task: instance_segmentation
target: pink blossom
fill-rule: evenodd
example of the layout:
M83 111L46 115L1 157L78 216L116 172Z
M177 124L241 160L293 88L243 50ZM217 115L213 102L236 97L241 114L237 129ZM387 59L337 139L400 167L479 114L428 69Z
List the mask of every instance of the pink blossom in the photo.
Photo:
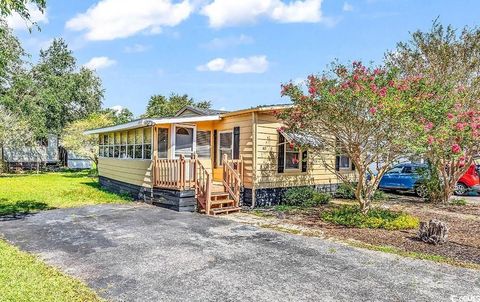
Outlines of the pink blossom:
M453 144L451 148L451 151L455 154L459 153L461 152L461 148L460 145L456 144Z
M462 130L465 128L466 124L461 122L458 122L455 127L456 129L461 131Z
M374 107L371 107L369 111L370 113L370 114L374 115L377 111L378 110Z
M429 136L427 140L428 144L431 145L434 143L434 139L433 136Z
M387 90L386 87L382 87L379 91L379 95L382 97L385 97L386 95Z
M451 113L448 113L447 115L448 119L453 119L454 117L455 116Z
M312 96L313 95L316 93L316 90L314 86L312 84L309 88L309 92Z
M431 122L429 122L425 124L424 127L425 131L428 131L426 132L430 131L433 127L435 125Z
M353 80L358 81L359 77L356 73L353 77Z
M376 92L378 88L377 88L376 84L372 83L370 85L370 89L374 92Z

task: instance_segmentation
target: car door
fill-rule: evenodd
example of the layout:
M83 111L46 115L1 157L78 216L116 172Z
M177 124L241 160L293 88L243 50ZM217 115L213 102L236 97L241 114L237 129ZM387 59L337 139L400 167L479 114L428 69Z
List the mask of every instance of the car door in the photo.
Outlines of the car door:
M408 166L404 166L401 172L398 176L398 181L397 185L399 189L400 188L404 190L413 190L416 183L418 179L418 175L416 172L415 166L414 166L406 165Z
M383 176L380 182L379 187L383 189L397 189L398 187L400 173L402 172L403 168L403 166L397 166L387 171Z

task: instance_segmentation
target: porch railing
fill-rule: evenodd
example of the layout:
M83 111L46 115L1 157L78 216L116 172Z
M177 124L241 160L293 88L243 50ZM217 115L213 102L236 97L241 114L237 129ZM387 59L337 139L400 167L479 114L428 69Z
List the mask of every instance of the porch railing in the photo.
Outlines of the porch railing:
M243 177L243 160L240 155L240 159L233 160L229 160L225 154L222 161L223 167L223 184L225 189L233 199L235 202L235 206L238 207L240 202L240 197L242 185Z
M154 173L153 177L154 179L154 186L162 188L182 190L191 190L195 188L196 170L197 159L186 159L182 154L179 159L156 159L153 167Z
M196 186L195 193L197 201L201 208L205 210L205 213L209 214L210 212L211 201L212 191L212 176L210 172L204 167L197 158L196 165L197 163L197 169Z

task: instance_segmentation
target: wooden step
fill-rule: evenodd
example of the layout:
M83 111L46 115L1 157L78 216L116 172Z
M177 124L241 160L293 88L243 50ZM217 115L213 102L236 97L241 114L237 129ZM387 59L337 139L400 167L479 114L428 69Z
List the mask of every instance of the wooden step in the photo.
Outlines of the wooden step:
M229 206L231 207L227 207L212 209L210 210L210 214L213 215L223 214L227 214L235 212L239 212L241 209L241 207Z
M229 205L233 206L234 202L234 200L226 199L222 199L224 200L212 200L210 204L211 205L226 205L231 206Z
M212 201L217 200L225 200L229 198L229 194L224 192L213 192L211 196L211 199Z

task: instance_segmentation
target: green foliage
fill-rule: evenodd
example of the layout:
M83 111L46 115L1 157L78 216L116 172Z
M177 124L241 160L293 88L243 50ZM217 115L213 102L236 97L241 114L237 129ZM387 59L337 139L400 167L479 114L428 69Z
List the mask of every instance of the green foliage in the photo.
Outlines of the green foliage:
M145 112L146 113L141 116L145 118L154 117L169 117L173 116L181 109L187 106L190 106L202 109L210 109L211 105L210 101L195 102L192 98L185 94L184 95L172 94L168 98L162 95L153 95L150 99Z
M0 96L0 103L13 112L23 116L30 121L36 138L45 138L49 133L60 134L66 125L76 120L84 118L91 114L100 110L103 91L99 77L91 70L84 68L78 70L75 58L63 39L55 39L47 50L41 50L39 62L30 70L18 69L11 80L11 84Z
M133 113L127 108L121 108L120 110L116 110L112 108L101 109L101 113L104 113L112 117L113 122L115 125L120 124L126 123L131 121L135 118L134 117Z
M457 206L463 206L467 205L467 201L463 198L455 198L450 201L450 204Z
M103 301L94 292L81 282L60 272L56 269L47 265L32 255L22 251L0 239L0 289L2 301L56 301L60 302Z
M289 206L312 207L317 206L323 204L327 204L331 199L331 195L327 193L317 192L314 188L310 187L295 187L291 188L284 192L282 200L282 206Z
M430 31L425 32L419 31L414 32L408 42L399 43L396 49L386 55L388 65L399 70L404 78L416 79L414 84L407 87L412 97L406 99L410 126L409 137L406 141L411 149L427 158L437 171L443 171L439 174L442 185L441 192L435 199L439 198L446 203L453 192L456 183L469 167L472 160L480 151L480 101L480 79L477 74L480 69L480 27L471 28L466 27L459 31L455 30L452 26L444 26L435 20Z
M46 7L46 0L0 0L0 17L6 17L11 15L15 12L19 14L26 21L30 22L30 13L27 5L30 3L34 4L39 10L43 13Z
M48 209L74 207L86 205L109 203L123 203L132 199L126 197L100 190L97 180L88 176L89 171L84 171L80 172L71 172L19 175L6 176L0 177L0 215L30 212Z
M370 209L366 215L361 212L358 206L341 206L328 211L322 212L321 217L323 220L337 224L343 225L348 227L367 228L380 228L390 230L413 229L419 226L419 219L406 213L389 211L389 210L376 208Z
M350 185L345 183L341 183L337 188L334 195L338 198L345 199L349 199L353 200L356 198L355 195L354 188ZM372 200L376 201L380 201L388 199L388 197L384 192L380 190L376 190L372 199Z
M65 148L73 152L78 156L88 157L95 163L95 167L97 166L98 162L99 144L98 135L88 135L84 134L84 131L97 128L113 125L114 121L112 114L101 114L95 113L84 119L75 121L70 124L65 128L61 137L61 145Z
M10 86L13 78L16 72L22 68L23 58L26 54L21 45L19 41L13 34L11 29L7 25L5 21L0 18L0 98L5 89Z

